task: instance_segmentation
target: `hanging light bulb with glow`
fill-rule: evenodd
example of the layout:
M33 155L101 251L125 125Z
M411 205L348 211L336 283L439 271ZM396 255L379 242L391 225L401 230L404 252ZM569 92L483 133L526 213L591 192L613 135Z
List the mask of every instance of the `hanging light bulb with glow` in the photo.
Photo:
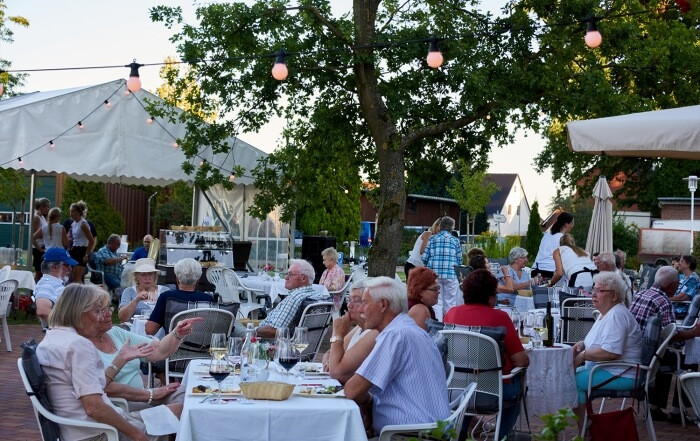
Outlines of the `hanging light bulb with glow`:
M590 17L587 21L587 27L586 34L584 40L587 46L591 48L595 48L599 47L602 42L602 36L598 30L597 25L597 19L594 17Z
M22 158L20 157L18 157L18 163L20 166L24 166L25 164Z
M275 62L271 72L274 79L279 80L277 81L282 81L286 79L288 75L288 70L286 64L285 57L286 59L286 54L284 50L279 50L276 54Z
M177 141L175 141L174 143L173 141L172 147L175 149L179 148L179 145Z
M128 81L127 82L127 89L133 93L139 91L141 88L141 82L138 69L144 65L142 64L136 63L136 59L134 59L133 62L128 65L123 66L131 68Z
M53 150L54 148L55 150L55 144L53 140L50 140L48 144L49 149Z
M79 121L77 125L79 129L84 129L84 123L83 125L82 121Z
M234 182L236 177L234 173L231 173L228 179L229 181L229 182L233 183Z
M444 62L444 58L439 49L438 42L438 38L432 38L430 41L428 54L426 58L426 61L429 67L433 68L437 68L441 66Z
M154 120L155 119L151 116L149 116L146 121L149 125L153 124Z
M111 102L110 104L109 100L105 100L104 103L104 104L106 108L110 108L111 106Z

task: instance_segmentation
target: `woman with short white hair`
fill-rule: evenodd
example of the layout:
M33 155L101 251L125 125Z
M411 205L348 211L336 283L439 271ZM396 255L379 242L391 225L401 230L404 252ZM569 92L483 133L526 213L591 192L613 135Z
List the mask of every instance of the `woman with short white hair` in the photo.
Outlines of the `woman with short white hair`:
M345 283L345 274L341 267L337 263L339 256L337 250L334 248L330 247L323 250L321 254L323 259L323 264L326 268L322 274L318 284L325 285L329 292L341 290Z
M528 252L524 248L518 247L514 247L510 250L509 257L509 265L500 267L498 277L497 296L499 303L514 305L516 300L517 290L530 289L530 274L523 270L527 263Z

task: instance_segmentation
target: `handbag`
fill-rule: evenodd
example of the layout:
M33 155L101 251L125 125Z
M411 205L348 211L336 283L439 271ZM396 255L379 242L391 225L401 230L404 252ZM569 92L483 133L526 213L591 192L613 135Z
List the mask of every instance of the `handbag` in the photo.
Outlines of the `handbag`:
M593 441L639 441L639 436L635 420L634 402L634 398L631 406L621 410L614 411L597 414L593 414L592 401L587 395L586 400L586 409L591 422L590 430ZM631 368L629 368L621 373L593 387L592 390L597 389L620 377ZM637 397L639 365L637 365L635 376L635 384L634 397Z

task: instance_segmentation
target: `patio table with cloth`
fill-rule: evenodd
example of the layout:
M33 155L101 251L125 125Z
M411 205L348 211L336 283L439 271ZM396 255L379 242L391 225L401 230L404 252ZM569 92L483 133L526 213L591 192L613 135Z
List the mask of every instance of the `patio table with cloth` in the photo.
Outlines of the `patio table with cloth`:
M294 395L284 401L254 400L252 404L242 404L238 401L233 401L226 404L212 404L210 399L203 403L203 396L192 394L192 387L199 385L216 387L216 382L206 376L210 360L193 360L189 365L185 375L187 391L177 440L208 441L237 440L246 441L263 440L272 441L303 440L326 441L367 441L359 409L354 401L345 398L305 397ZM336 380L296 380L291 377L290 382L305 384L325 384ZM282 375L271 367L269 381L284 381ZM224 391L234 385L234 379L228 377L223 384Z
M31 271L17 270L11 270L9 274L8 279L13 279L18 281L18 288L28 289L33 291L36 286L34 279L34 275Z
M577 392L573 367L573 354L571 346L558 344L551 348L540 348L529 351L530 364L527 370L527 384L528 388L527 403L529 413L539 416L550 413L556 413L560 408L577 406Z

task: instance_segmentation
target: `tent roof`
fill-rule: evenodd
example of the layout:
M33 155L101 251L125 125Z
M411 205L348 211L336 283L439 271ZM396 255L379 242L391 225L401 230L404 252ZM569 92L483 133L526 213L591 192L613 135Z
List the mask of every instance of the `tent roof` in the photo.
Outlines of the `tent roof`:
M193 177L184 173L181 166L187 159L181 150L173 147L174 138L183 138L186 131L184 125L171 123L161 120L154 124L147 124L148 113L143 107L144 97L154 102L162 99L142 89L133 96L126 94L126 81L121 79L103 84L45 92L35 92L0 101L0 167L61 173L65 173L76 179L92 181L165 186L179 180L191 181ZM240 165L249 170L256 166L258 160L267 156L264 152L233 136L229 142L233 146L232 153L213 155L209 147L202 148L199 156L225 171L232 170L234 165ZM238 177L236 182L243 184L253 183L251 177ZM83 130L76 127L80 120L84 125ZM55 148L49 148L48 141L54 141ZM25 164L18 164L20 156ZM103 105L109 99L110 107Z
M567 126L569 147L572 151L617 156L663 157L700 160L700 105L637 113L619 116L569 122Z

